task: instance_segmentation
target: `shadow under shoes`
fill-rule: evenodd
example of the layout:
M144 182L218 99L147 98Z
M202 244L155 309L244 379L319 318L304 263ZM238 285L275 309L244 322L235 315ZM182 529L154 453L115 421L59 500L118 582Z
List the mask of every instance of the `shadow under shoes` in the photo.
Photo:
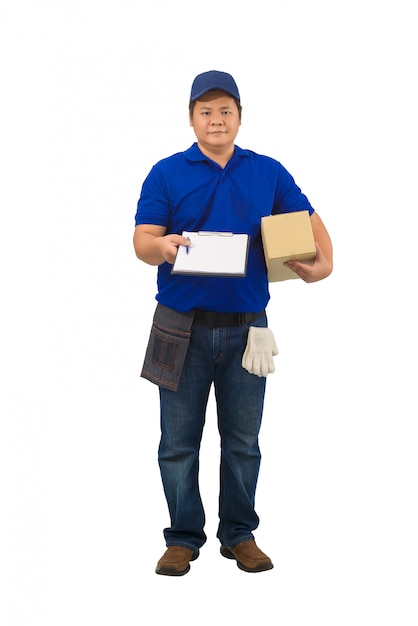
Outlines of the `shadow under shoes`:
M235 559L239 568L246 572L251 572L255 573L269 570L274 567L270 558L259 549L254 540L248 540L240 543L233 547L221 546L220 551L225 558L231 559Z
M170 576L181 576L187 573L190 569L190 562L198 558L199 554L199 550L193 551L187 548L180 546L169 546L164 554L158 562L155 572L158 574Z

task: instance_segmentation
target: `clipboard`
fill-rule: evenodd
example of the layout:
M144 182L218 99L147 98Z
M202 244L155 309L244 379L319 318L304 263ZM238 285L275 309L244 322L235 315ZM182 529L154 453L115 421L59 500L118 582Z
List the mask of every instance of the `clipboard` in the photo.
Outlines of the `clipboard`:
M195 232L183 231L182 235L191 241L188 247L178 246L177 254L171 272L173 274L216 276L229 276L242 277L246 275L249 245L249 234L235 234L231 232L213 231L199 231Z

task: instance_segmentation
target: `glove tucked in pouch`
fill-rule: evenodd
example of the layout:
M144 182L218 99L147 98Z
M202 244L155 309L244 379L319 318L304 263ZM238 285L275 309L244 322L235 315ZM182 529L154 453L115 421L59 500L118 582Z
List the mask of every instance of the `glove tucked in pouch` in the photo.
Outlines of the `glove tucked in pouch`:
M159 386L173 391L177 390L190 339L192 326L194 317L193 313L184 313L176 311L159 303L155 312L141 375L142 377Z
M278 349L272 331L268 328L251 326L249 329L246 348L242 360L242 367L250 373L254 374L260 377L266 377L269 373L273 373L275 369L273 357L278 354Z

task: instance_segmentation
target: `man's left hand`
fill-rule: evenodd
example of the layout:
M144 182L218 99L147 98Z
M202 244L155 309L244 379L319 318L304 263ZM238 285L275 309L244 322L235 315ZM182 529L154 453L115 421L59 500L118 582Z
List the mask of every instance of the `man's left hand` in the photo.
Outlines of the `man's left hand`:
M316 282L325 278L331 274L333 266L326 258L317 242L315 242L316 250L316 256L314 261L311 265L294 260L290 260L283 263L298 275L303 280L308 283Z

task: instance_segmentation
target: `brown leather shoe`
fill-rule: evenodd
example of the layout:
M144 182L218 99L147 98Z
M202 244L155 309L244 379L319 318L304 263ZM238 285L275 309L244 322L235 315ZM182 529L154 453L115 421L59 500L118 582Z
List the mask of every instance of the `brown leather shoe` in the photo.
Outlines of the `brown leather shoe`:
M248 540L240 543L233 548L224 546L221 546L220 551L223 556L229 559L235 559L239 568L244 571L249 572L260 572L272 569L274 567L270 558L259 549L254 540Z
M198 558L199 554L199 550L193 551L187 548L180 546L169 546L165 553L158 562L155 572L159 574L171 576L181 576L187 573L190 569L190 562Z

